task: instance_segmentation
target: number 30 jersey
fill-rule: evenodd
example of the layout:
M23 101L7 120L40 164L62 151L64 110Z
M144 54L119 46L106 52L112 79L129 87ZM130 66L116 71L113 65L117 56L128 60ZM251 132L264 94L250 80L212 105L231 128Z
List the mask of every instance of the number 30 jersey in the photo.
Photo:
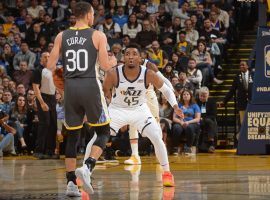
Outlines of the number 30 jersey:
M97 50L93 44L92 35L95 30L91 28L87 27L82 29L79 29L71 27L71 28L64 31L63 30L61 47L62 51L62 58L64 69L64 79L71 78L96 78L98 75L99 69L97 69L96 60L97 62Z
M128 80L124 72L124 65L120 65L122 66L117 66L116 71L117 71L118 83L115 89L115 91L113 95L111 104L118 107L125 108L134 108L146 103L146 93L147 89L146 82L146 78L147 68L143 66L140 66L140 72L135 80Z

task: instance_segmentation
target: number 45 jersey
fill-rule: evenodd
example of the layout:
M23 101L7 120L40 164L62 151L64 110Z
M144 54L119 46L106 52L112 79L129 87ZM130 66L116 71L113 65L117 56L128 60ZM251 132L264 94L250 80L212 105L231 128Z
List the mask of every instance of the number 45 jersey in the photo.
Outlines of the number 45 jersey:
M134 108L140 106L145 103L146 103L146 93L147 89L146 82L146 76L147 68L143 66L140 66L140 72L135 80L127 80L129 79L125 76L124 69L124 65L119 65L121 66L117 66L116 71L117 71L118 83L115 89L115 91L113 95L111 105L123 108Z
M92 38L93 33L95 30L91 28L87 27L82 29L71 28L63 31L62 40L62 58L64 69L64 79L75 78L96 78L99 71L96 66L97 56L97 51L93 43Z

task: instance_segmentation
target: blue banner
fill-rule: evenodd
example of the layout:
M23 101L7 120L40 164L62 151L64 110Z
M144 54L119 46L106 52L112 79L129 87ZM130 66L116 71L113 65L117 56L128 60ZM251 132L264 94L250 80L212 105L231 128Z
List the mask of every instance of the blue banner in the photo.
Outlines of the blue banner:
M237 154L242 155L251 154L255 155L262 154L270 154L270 27L259 27L257 36L256 47L256 56L255 73L253 82L252 99L251 103L248 104L243 122L241 126L240 135L239 139L238 144Z
M270 106L270 28L268 27L259 27L257 36L256 47L256 55L255 68L255 72L252 95L252 104L269 104Z

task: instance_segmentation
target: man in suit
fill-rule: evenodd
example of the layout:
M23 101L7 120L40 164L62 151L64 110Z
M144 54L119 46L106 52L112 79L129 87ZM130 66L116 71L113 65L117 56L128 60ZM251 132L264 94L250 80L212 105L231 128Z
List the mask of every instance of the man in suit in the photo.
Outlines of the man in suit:
M229 92L228 92L223 101L224 102L219 102L219 105L222 106L226 104L231 98L235 93L236 95L237 107L239 112L240 120L241 125L244 118L245 111L248 103L251 99L252 94L253 74L250 70L249 72L249 67L247 63L247 61L241 61L240 64L240 71L235 77Z
M217 107L216 101L212 98L209 98L209 89L206 87L201 87L198 92L199 94L199 98L197 101L197 103L201 110L201 119L200 124L202 132L202 142L206 143L208 150L209 153L214 153L215 149L215 143L214 143L217 133L217 125L216 121ZM206 138L208 139L203 139Z

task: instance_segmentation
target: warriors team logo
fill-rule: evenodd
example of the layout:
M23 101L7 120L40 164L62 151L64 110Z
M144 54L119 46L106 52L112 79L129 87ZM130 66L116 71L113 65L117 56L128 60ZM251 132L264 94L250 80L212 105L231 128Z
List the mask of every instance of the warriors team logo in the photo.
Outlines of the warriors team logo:
M270 45L266 45L264 49L265 61L265 70L264 68L265 72L265 77L270 78Z

